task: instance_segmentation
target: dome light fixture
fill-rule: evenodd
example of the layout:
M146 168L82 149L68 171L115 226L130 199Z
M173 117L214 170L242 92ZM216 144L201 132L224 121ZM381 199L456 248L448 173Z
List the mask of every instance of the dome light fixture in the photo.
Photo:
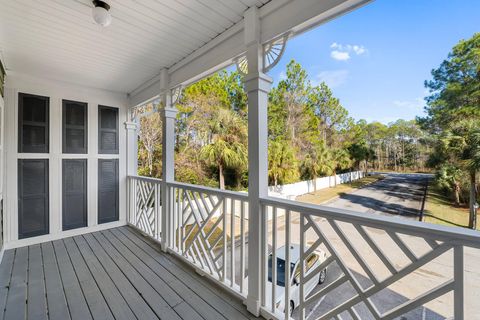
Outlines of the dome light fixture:
M107 3L103 1L99 0L93 0L94 7L92 11L93 20L99 25L103 26L104 27L108 26L111 24L112 18L109 11L110 7L111 6Z

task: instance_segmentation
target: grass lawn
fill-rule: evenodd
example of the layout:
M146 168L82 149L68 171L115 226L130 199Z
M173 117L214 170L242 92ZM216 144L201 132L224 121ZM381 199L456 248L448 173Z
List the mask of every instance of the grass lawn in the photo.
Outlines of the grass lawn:
M325 202L341 195L341 194L349 192L355 189L360 188L371 183L375 182L384 178L382 175L371 175L358 180L353 181L352 183L342 184L338 184L336 187L320 189L320 190L297 197L296 200L298 201L315 204L321 204Z
M453 206L451 200L440 192L435 186L431 185L428 189L427 199L425 204L424 221L437 224L452 226L468 227L469 212L468 208ZM478 223L476 228L480 230Z

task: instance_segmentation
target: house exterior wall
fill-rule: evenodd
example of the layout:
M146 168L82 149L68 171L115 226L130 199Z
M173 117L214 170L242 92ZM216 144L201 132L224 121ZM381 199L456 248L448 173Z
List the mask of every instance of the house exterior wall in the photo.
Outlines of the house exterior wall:
M127 187L126 178L126 132L123 124L127 119L127 98L126 94L78 86L66 83L37 78L11 72L6 79L5 102L5 190L4 197L5 219L5 248L9 248L31 244L125 224L126 220ZM49 234L25 239L18 240L18 159L49 159ZM48 154L24 153L18 153L18 92L50 97L49 125L50 129L49 140L50 149ZM66 231L62 231L62 159L87 159L87 189L88 227ZM63 99L71 100L88 103L88 154L62 154L62 103ZM119 159L119 221L97 225L98 159ZM99 104L119 108L119 154L98 154L98 108Z

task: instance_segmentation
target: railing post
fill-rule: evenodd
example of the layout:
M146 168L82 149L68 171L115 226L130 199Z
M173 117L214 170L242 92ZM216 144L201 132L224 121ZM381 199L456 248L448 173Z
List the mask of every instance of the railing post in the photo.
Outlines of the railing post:
M454 247L454 283L455 281L454 288L454 320L464 320L464 247L461 245L457 245L459 246Z
M172 105L172 99L171 92L169 88L169 82L168 69L162 69L160 81L161 89L160 95L162 104L161 114L162 124L162 172L161 195L161 247L165 253L170 245L171 231L171 217L174 212L169 212L171 198L169 195L168 183L174 181L174 154L175 132L175 124L177 111Z
M124 123L127 134L126 157L127 161L127 176L132 176L137 175L137 147L138 149L137 140L137 130L138 126L137 123L132 120ZM127 206L128 210L126 218L127 222L132 222L132 218L136 209L135 206L135 190L134 185L135 181L128 179L127 181L128 191Z
M246 303L248 311L258 316L260 311L261 303L261 289L264 283L262 276L262 240L265 236L262 232L263 219L265 219L260 203L260 198L267 196L268 190L268 144L267 140L268 132L267 126L268 122L267 114L268 96L272 81L270 77L263 73L263 50L260 40L260 25L257 7L253 6L245 12L244 18L245 28L245 43L247 47L246 55L248 66L248 73L245 77L245 87L248 97L248 158L249 182L248 197L249 201L248 242L248 293Z

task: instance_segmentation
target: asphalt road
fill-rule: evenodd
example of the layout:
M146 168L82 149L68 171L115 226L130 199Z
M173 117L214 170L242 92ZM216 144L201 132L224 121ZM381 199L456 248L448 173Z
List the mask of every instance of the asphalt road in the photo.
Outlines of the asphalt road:
M343 195L325 204L327 206L352 210L358 212L372 213L381 215L394 216L417 220L419 219L420 212L425 186L431 175L415 174L385 174L385 178L375 183L370 184L365 187Z

